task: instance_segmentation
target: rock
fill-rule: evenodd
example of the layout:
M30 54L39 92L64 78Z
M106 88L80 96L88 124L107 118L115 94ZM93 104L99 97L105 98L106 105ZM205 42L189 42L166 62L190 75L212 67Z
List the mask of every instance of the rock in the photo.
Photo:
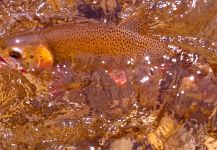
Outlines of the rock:
M127 138L123 138L121 139L115 140L111 145L111 146L110 150L132 150L133 144L131 140Z

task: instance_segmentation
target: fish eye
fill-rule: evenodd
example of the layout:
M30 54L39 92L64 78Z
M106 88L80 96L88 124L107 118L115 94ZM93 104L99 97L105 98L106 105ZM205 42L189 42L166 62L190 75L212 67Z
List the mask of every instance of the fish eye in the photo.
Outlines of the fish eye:
M11 48L9 52L9 55L13 58L17 59L22 57L21 49L14 47L15 48Z
M21 58L21 54L20 53L15 51L11 51L10 53L9 51L9 55L13 58L17 58L15 59L20 58Z

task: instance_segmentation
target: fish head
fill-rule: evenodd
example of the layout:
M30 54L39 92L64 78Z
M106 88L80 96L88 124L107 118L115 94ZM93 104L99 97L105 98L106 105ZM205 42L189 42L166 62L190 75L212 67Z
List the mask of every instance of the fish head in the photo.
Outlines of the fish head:
M13 38L5 38L0 40L0 55L6 63L13 67L13 68L25 70L41 69L45 69L51 67L53 64L53 58L51 53L48 47L37 39L37 37L29 36L31 37L25 36L17 36Z

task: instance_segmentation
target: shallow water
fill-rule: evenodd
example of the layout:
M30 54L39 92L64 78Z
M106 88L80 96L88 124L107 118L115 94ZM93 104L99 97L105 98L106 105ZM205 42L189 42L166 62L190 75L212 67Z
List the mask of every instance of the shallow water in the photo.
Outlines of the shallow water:
M216 54L216 34L215 27L217 2L210 0L190 0L183 2L175 0L165 1L152 0L136 1L93 1L56 1L38 1L33 3L29 1L3 2L0 14L2 35L11 33L16 31L29 29L34 30L55 23L59 23L72 20L74 16L84 16L112 24L116 24L122 19L126 19L139 8L148 13L147 24L147 33L162 39L170 45L171 49L188 52L173 59L166 64L158 66L153 66L148 63L132 67L114 68L107 70L95 65L94 70L82 69L73 69L67 64L58 64L53 71L41 72L36 74L24 73L14 70L5 64L1 64L0 75L0 108L0 145L1 149L114 149L181 149L216 149L217 145L216 125L216 112L217 82L215 74ZM195 63L186 66L186 60Z

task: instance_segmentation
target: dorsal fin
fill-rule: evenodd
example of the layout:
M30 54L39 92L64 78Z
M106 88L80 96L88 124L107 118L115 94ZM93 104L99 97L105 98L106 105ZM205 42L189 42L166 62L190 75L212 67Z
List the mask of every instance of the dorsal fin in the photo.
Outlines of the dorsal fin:
M147 34L148 28L149 30L148 19L148 14L146 10L145 12L145 10L141 8L139 9L134 13L126 19L120 22L121 23L117 26L122 29L131 31L135 33L137 33L143 35Z

